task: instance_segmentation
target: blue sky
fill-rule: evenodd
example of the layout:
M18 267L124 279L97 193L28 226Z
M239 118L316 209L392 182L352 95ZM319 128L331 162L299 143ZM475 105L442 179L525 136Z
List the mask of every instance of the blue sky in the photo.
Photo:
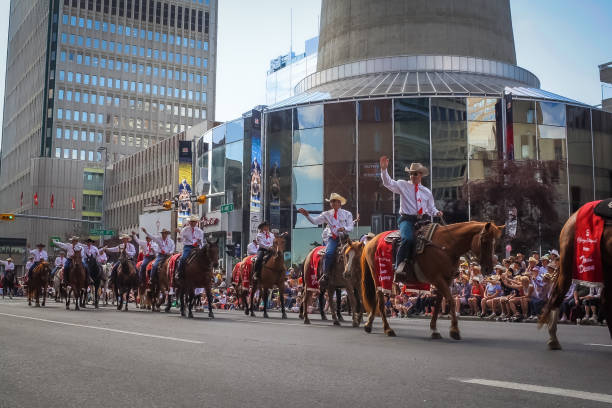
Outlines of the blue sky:
M612 60L612 0L511 0L513 23L518 65L529 70L539 77L543 89L593 105L601 104L601 90L597 65ZM305 40L317 34L320 10L320 0L219 0L219 16L216 115L216 120L223 121L233 119L257 105L265 103L265 79L270 59L287 52L291 45L291 12L293 8L293 49L302 53ZM0 104L4 101L4 85L9 8L9 0L0 0Z

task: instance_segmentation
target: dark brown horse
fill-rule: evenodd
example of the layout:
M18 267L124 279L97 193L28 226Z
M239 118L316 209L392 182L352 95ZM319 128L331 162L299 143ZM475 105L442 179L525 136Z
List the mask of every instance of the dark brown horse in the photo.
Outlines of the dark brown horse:
M175 279L174 284L176 291L177 298L180 302L181 315L185 317L185 303L187 303L188 311L188 318L193 318L192 310L195 298L195 288L204 288L206 293L210 318L214 318L214 314L212 310L213 299L212 294L213 268L218 267L219 250L218 243L218 239L214 240L207 238L206 243L202 248L194 248L192 252L185 262L182 279Z
M262 265L261 278L257 280L252 279L250 299L250 315L254 317L254 313L256 306L254 300L255 292L259 289L261 292L259 298L263 300L264 304L264 308L263 312L264 318L268 318L267 307L269 291L275 287L279 288L279 297L282 315L282 320L287 318L284 301L284 294L286 277L285 274L284 253L286 240L281 236L277 236L274 240L272 253L266 262Z
M128 256L124 247L119 256L119 263L116 274L115 281L113 284L115 293L115 297L117 300L117 310L122 310L123 306L124 296L125 294L125 306L124 311L128 311L129 296L131 290L137 291L139 281L135 266Z
M40 297L42 291L43 299L42 306L45 306L49 281L49 277L51 273L51 268L49 262L43 261L37 265L32 272L31 277L28 282L28 305L31 306L31 300L35 298L35 303L36 307L40 307Z
M15 270L5 270L5 272L2 281L2 287L3 289L2 296L3 300L5 296L8 293L10 299L12 299L13 294L16 288L16 277Z
M560 258L560 270L554 283L553 289L547 303L539 320L539 327L547 323L549 334L548 347L552 350L557 350L562 349L557 337L557 322L559 315L559 308L572 282L574 257L574 250L575 228L577 213L573 213L566 222L561 231L559 240ZM601 297L601 308L606 314L606 319L610 334L612 338L612 226L608 222L604 229L600 244L603 267L604 279L604 285Z
M459 258L470 250L479 257L483 270L490 270L492 266L495 243L501 238L503 226L498 226L489 222L485 223L472 221L437 227L432 239L433 244L427 246L422 254L416 256L416 260L427 282L434 285L438 289L435 301L435 308L430 325L432 339L442 338L437 330L437 318L440 310L441 298L445 297L450 307L451 321L450 337L459 341L460 336L455 308L455 303L452 299L449 286L452 280L456 275L459 267ZM376 287L375 268L376 262L375 253L381 233L366 244L361 258L362 276L362 293L365 307L368 312L368 319L364 327L365 331L370 333L375 316L378 312L383 320L384 332L389 336L395 336L394 331L389 326L385 312L383 291L377 291Z
M71 296L71 292L75 300L75 310L80 310L80 306L84 307L84 300L85 296L82 292L87 289L86 272L82 262L81 254L81 250L75 250L72 259L72 264L69 271L69 279L65 286L67 287L66 294L66 309L69 310Z
M356 305L353 313L357 313L358 319L358 325L362 322L363 318L364 309L362 301L361 286L361 258L365 245L366 244L358 241L350 241L344 248L343 254L345 267L344 272L344 278L352 283L354 289Z
M165 295L169 292L169 287L168 264L171 256L166 256L164 260L162 260L158 266L156 277L151 277L149 291L148 289L149 301L151 304L151 312L161 311L161 305L163 302L161 296ZM167 311L171 310L168 306ZM171 304L169 301L169 307Z

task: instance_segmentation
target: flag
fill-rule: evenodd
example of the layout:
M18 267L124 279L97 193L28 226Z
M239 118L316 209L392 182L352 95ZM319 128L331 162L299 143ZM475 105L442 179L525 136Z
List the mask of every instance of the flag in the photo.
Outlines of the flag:
M50 207L53 208L54 206L54 195L52 192L50 202Z
M20 207L24 206L23 205L23 192L21 192L20 201Z
M36 192L34 195L34 205L36 205L37 207L38 203L38 195Z
M75 210L76 209L75 198L72 198L71 201L71 206L72 210Z

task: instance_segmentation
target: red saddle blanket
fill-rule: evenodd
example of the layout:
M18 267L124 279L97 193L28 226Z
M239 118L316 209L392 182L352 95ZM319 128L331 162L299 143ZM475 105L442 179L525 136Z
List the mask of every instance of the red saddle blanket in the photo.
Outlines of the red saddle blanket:
M325 246L318 246L311 251L312 255L310 261L310 265L309 272L305 279L306 284L309 291L316 291L320 289L318 280L319 272L319 267L321 264L321 258L325 255L320 254L323 253L324 254Z
M167 271L169 278L169 286L173 288L173 283L175 272L176 265L181 255L182 254L178 253L171 256L168 262L168 266Z
M603 271L600 242L605 226L605 219L594 214L594 209L601 200L588 203L581 207L578 211L576 220L574 241L575 255L573 273L573 279L583 283L603 283Z
M249 256L244 259L242 263L241 274L241 284L243 289L248 290L250 289L250 285L251 273L253 269L254 263L256 256Z
M387 231L382 234L378 241L375 253L375 281L377 289L386 294L390 294L392 290L394 274L393 255L393 244L385 240L386 236L394 232L395 231ZM422 290L429 290L431 284L418 282L408 282L404 284L406 288Z
M152 268L154 261L151 261L147 266L146 270L145 271L146 276L145 277L147 286L149 283L150 285L150 276ZM136 268L139 272L143 261L141 260L136 263Z
M241 268L242 262L238 262L234 267L232 271L232 282L234 285L238 285L239 283L240 276L241 272Z

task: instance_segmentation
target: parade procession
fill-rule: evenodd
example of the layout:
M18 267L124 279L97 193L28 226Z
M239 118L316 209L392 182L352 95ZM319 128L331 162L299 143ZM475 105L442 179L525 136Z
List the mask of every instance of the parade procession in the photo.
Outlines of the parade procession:
M0 3L0 91L4 100L0 151L0 407L290 407L602 407L611 405L612 297L612 0L509 0L7 0Z

